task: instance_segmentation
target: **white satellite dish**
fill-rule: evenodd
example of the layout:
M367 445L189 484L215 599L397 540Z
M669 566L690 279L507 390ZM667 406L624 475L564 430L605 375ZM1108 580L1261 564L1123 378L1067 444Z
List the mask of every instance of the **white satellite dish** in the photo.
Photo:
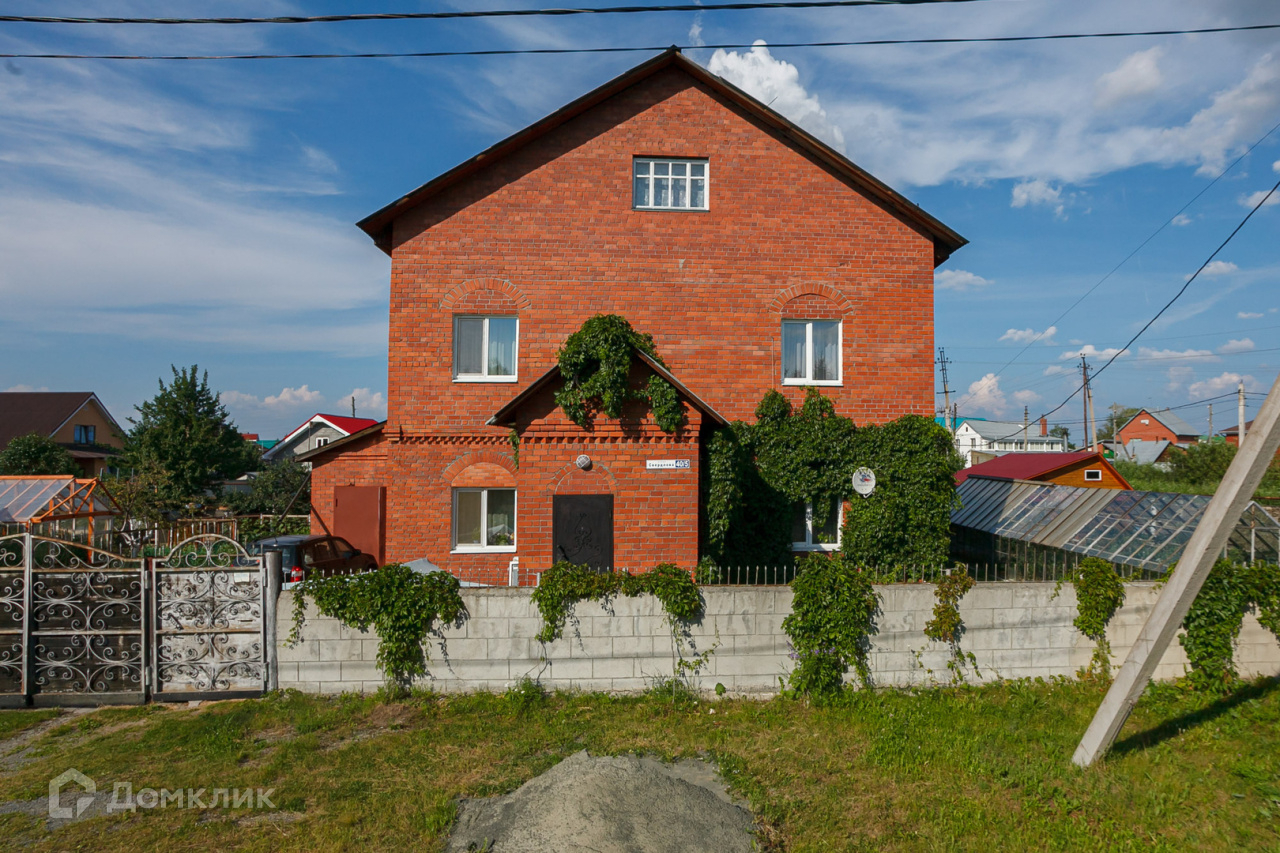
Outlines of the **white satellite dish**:
M868 496L874 491L876 484L876 477L874 473L871 469L865 467L861 467L856 470L852 476L853 487L856 493L864 497Z

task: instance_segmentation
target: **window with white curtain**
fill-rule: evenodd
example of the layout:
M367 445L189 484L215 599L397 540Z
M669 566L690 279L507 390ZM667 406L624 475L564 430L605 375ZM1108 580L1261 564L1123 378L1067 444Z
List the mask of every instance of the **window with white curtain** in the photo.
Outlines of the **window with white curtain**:
M840 545L843 508L842 504L828 514L828 518L816 521L813 502L801 501L793 505L792 550L834 551L839 549Z
M454 316L454 331L453 374L455 381L517 382L518 319L513 316Z
M458 488L453 491L453 532L454 550L458 552L480 552L485 551L514 552L516 544L516 493L514 489Z
M709 210L709 163L704 160L638 158L633 159L633 206L638 209L672 209Z
M842 323L837 320L788 320L782 322L782 378L784 384L827 385L837 385L841 383L842 342Z

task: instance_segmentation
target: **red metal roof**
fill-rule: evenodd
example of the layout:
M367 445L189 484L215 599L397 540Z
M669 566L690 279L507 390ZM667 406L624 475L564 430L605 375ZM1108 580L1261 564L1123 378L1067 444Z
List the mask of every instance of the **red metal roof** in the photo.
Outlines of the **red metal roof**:
M970 476L979 476L994 479L1019 480L1033 480L1069 465L1092 458L1105 462L1100 453L1085 450L1072 452L1047 452L1013 453L982 463L972 466L957 473L955 477L957 486Z
M349 434L362 430L379 423L376 419L341 416L321 413L316 416L324 419L337 428Z

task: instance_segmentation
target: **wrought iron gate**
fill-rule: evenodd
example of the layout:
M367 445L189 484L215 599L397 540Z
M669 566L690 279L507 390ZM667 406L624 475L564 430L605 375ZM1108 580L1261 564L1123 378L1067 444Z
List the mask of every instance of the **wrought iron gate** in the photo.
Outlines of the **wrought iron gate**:
M226 698L261 694L267 681L267 648L264 619L266 587L262 556L250 557L236 541L215 534L189 538L175 547L167 557L153 561L152 612L154 616L153 697L157 699Z
M180 543L167 557L153 560L132 559L83 545L24 533L0 537L0 707L20 705L135 703L155 699L228 698L261 694L267 682L268 662L274 652L266 641L266 588L262 557L250 557L235 541L216 535L197 536Z

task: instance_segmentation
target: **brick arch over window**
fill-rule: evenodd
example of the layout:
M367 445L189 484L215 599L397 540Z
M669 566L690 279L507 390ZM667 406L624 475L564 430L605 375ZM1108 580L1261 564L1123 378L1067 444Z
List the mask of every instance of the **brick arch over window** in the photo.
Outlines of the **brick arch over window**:
M488 451L466 452L456 458L443 472L442 479L448 482L451 487L485 487L516 488L516 482L513 460L509 455Z
M839 318L853 311L853 307L841 291L828 285L818 284L804 284L792 286L778 293L770 303L769 310L783 316L799 317L803 316L807 319ZM814 310L823 312L821 316L812 314Z
M552 494L617 494L617 483L615 477L608 468L595 461L587 471L578 468L575 461L571 461L557 471L552 477Z
M441 301L440 306L442 310L518 311L528 309L531 305L529 298L508 280L488 277L464 281L448 293Z

